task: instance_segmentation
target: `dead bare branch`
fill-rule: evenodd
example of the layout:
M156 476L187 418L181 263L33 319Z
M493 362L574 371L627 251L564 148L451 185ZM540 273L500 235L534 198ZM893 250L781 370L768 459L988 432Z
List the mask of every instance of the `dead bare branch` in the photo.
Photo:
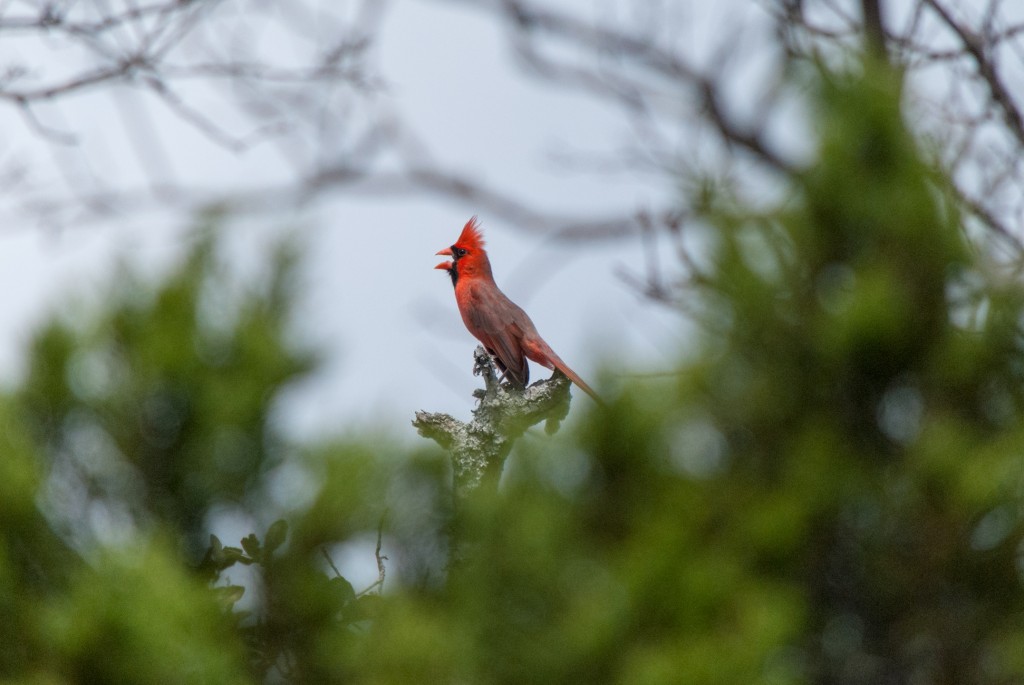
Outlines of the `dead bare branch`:
M1007 128L1017 139L1019 143L1024 144L1024 117L1000 76L993 61L989 59L988 52L993 47L962 23L956 20L950 11L937 0L923 0L959 38L967 55L972 58L980 76L987 86L992 100L1002 112Z
M511 391L499 383L491 356L479 345L474 352L474 373L483 377L486 387L473 393L480 401L470 422L462 422L449 415L419 411L413 423L421 435L433 440L451 454L456 500L460 501L481 487L496 489L505 461L517 439L531 426L544 421L547 432L554 432L568 413L570 380L558 371L549 379L533 383L523 391Z

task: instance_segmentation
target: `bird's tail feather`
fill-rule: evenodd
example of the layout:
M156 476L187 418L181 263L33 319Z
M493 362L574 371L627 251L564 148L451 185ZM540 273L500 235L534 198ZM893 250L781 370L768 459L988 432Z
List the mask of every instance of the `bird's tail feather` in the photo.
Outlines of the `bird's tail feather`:
M559 359L553 360L554 366L567 377L573 383L586 393L600 405L605 407L605 403L599 395L577 374L563 362Z

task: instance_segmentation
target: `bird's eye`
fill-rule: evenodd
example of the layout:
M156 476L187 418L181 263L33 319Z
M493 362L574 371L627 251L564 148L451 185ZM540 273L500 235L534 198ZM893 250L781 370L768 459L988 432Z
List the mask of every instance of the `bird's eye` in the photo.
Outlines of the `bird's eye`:
M467 250L463 248L459 247L453 247L453 253L456 258L461 258L467 254Z

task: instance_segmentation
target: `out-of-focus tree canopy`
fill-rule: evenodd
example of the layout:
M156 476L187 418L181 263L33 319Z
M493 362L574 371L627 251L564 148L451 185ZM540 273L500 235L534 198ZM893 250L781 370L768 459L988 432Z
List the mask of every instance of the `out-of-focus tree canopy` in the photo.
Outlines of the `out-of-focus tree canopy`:
M30 374L2 399L0 520L0 680L11 682L230 682L1009 683L1024 679L1021 492L1024 385L1024 285L998 272L964 238L956 192L906 129L899 106L903 83L888 65L871 58L842 69L804 62L791 76L813 110L816 149L775 207L750 207L723 187L705 187L697 203L708 237L680 289L701 339L660 382L627 384L606 408L577 403L578 420L558 435L523 438L498 493L478 491L453 505L447 458L426 446L414 453L373 436L291 445L275 429L273 408L288 382L315 371L313 358L286 337L293 253L286 247L270 256L264 286L240 287L220 265L216 239L203 237L177 271L153 282L133 275L131 294L45 326L28 352ZM356 588L334 564L341 549L358 550L381 565L378 584ZM207 536L227 516L252 528L239 542Z

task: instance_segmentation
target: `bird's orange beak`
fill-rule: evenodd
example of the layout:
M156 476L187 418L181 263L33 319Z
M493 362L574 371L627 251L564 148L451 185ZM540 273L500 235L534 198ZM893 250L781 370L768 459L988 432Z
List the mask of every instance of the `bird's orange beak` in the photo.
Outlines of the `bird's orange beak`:
M454 264L450 261L446 261L436 265L434 268L437 269L441 269L449 271L453 268Z
M447 256L453 256L452 248L448 247L447 247L435 253L436 255Z

